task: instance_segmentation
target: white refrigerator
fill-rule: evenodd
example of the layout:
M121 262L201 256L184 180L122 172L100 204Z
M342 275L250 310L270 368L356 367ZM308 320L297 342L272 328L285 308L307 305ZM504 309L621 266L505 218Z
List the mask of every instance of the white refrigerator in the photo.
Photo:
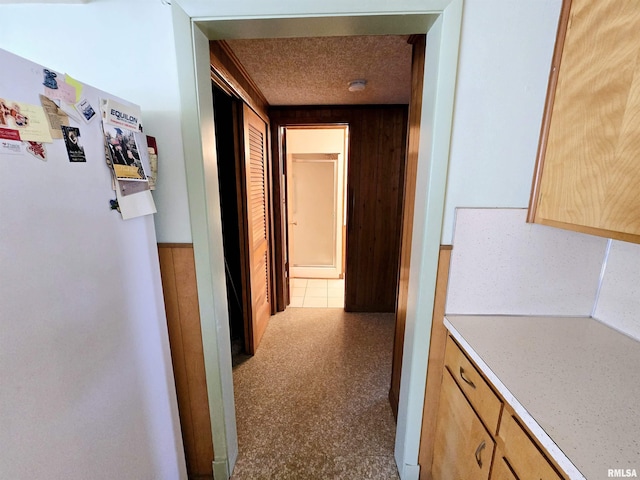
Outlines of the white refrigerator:
M106 148L100 108L104 99L137 110L132 104L0 49L0 299L0 479L112 479L153 480L186 478L170 355L154 225L152 194L147 190L119 198L123 213L111 208L118 195L113 189L112 170L105 161ZM49 99L68 115L65 128L53 125L39 110ZM135 136L138 161L148 166L143 133ZM46 139L48 129L50 135L65 130L61 138ZM96 115L84 110L89 105Z

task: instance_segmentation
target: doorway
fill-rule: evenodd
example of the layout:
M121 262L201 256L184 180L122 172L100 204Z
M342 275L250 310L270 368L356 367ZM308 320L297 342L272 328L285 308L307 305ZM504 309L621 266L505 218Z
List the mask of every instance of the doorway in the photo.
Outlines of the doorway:
M286 170L287 238L290 287L290 307L321 307L344 308L345 239L346 231L346 199L348 154L348 125L332 124L281 127L285 141Z
M214 83L212 87L215 123L217 163L218 170L224 263L231 345L231 350L234 357L246 349L244 320L246 312L245 301L243 301L242 254L242 233L240 226L239 196L238 147L234 128L237 118L238 101Z
M211 423L216 447L214 467L222 478L235 463L237 452L230 355L224 353L228 350L228 328L226 314L219 308L225 295L220 243L221 231L216 208L208 208L209 202L217 193L214 140L210 127L213 123L209 85L200 81L209 78L210 62L208 47L209 38L220 38L221 32L228 38L243 38L250 32L275 36L282 33L283 22L291 36L333 33L351 34L360 26L359 32L380 33L380 25L389 26L385 12L393 11L391 17L400 19L403 28L414 19L419 25L411 31L426 31L428 48L424 69L425 79L422 115L423 127L415 130L421 137L416 181L416 210L420 212L413 230L413 245L411 249L417 268L412 270L409 285L408 335L405 344L406 370L412 374L403 377L403 390L396 443L396 460L404 478L417 478L417 445L419 440L427 356L422 342L429 336L438 251L444 201L462 9L462 0L444 1L427 0L418 12L404 4L389 6L376 16L360 5L350 7L356 14L337 13L338 17L349 18L350 22L337 22L334 14L324 18L274 18L270 11L248 17L234 2L210 14L210 20L193 22L185 13L174 16L181 33L178 44L178 64L185 77L180 79L183 101L184 148L194 247L198 277L199 302L203 320L202 324L207 382L210 392ZM334 12L330 6L314 13ZM197 83L197 96L191 91Z
M343 248L346 220L344 199L346 195L346 170L348 162L348 125L313 125L309 126L285 126L286 150L286 159L288 234L289 273L291 278L343 278L344 274Z

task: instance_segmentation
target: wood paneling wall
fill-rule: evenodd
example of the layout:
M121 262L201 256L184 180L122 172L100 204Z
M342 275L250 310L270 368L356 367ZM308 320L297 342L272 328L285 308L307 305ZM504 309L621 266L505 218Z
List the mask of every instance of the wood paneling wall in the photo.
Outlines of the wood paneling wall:
M404 176L407 130L407 105L402 105L272 107L269 111L272 128L276 131L280 126L345 123L349 125L349 139L348 187L345 305L346 311L395 312L400 251L402 198L404 186ZM273 184L279 183L281 172L274 169ZM282 201L276 198L273 207L282 208Z
M402 234L398 286L392 374L389 398L394 415L397 419L405 328L410 266L410 257L411 251L418 158L421 113L422 109L423 76L425 60L426 35L412 35L409 41L413 44L411 102L409 108L409 132L407 142L407 159L405 173L405 181L402 216Z
M433 461L434 445L438 410L444 365L444 359L447 336L447 330L443 323L446 303L446 295L452 246L441 246L439 255L433 316L429 348L428 367L426 382L420 445L418 462L420 466L420 480L432 480L431 467Z
M395 312L402 226L402 200L404 188L404 175L406 160L407 106L370 111L359 111L350 130L350 155L348 169L347 248L345 291L345 311Z
M190 479L213 479L213 466L214 455L205 371L196 281L193 248L192 244L159 244L158 247L172 361L177 393L178 405L188 474Z

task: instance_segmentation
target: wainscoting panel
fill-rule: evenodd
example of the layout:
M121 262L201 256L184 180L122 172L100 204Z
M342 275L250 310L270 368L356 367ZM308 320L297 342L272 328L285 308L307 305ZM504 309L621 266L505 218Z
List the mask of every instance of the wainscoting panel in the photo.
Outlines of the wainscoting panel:
M435 435L444 361L447 331L443 323L452 247L448 245L441 245L440 250L436 283L435 300L429 348L428 367L426 382L420 445L418 462L420 466L420 480L431 480L431 467L435 444Z
M158 248L171 352L183 440L188 474L190 479L213 479L213 446L204 362L193 249L192 244L159 244Z

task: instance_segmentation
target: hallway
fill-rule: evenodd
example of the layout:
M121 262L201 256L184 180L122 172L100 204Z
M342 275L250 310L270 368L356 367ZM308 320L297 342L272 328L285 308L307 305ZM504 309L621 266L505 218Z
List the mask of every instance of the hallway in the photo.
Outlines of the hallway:
M271 318L257 355L240 360L233 370L239 447L240 454L231 480L288 479L398 479L393 453L394 446L395 424L388 401L394 329L394 314L358 314L330 308L289 308Z

